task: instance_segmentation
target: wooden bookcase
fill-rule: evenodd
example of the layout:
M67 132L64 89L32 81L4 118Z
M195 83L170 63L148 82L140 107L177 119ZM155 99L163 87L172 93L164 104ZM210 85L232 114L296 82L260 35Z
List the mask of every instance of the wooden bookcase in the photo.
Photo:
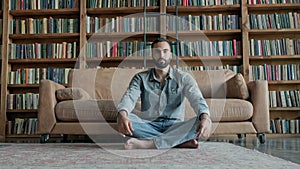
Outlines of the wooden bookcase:
M1 77L4 75L2 74L2 69L3 53L2 53L4 48L3 41L4 41L3 34L4 36L3 31L4 26L3 19L4 18L3 11L3 3L1 0L0 5L1 5L0 12L0 18L2 21L2 28L0 28L2 30L0 38L1 38L1 46L0 51L1 49L1 55L0 59L1 63L0 70L1 70L0 74L1 72ZM5 115L6 114L2 113L2 110L0 106L0 108L1 112L0 117L0 122L1 126L0 127L0 132L4 126L1 124L5 123ZM0 140L4 140L5 134L4 136L1 132L0 136ZM1 94L2 92L2 85L3 79L1 78L0 85L1 89ZM0 97L0 105L1 107L3 101L2 97Z
M223 64L221 65L239 66L241 72L247 81L251 80L250 74L252 66L267 64L300 64L300 55L262 56L251 56L249 51L251 48L249 41L252 39L278 39L283 38L300 39L300 28L270 29L250 29L249 15L254 14L294 12L300 12L300 3L272 4L250 4L245 0L240 0L238 4L224 5L196 6L168 6L168 1L164 0L158 1L159 3L155 5L131 7L127 1L126 7L114 8L88 8L90 1L73 0L76 4L74 8L30 10L11 10L10 0L4 0L1 18L3 18L1 81L1 105L0 128L0 135L6 138L32 138L36 135L15 135L7 133L7 121L17 117L37 117L37 110L8 110L7 105L7 94L28 93L26 92L38 93L39 84L9 84L9 72L24 68L94 68L98 66L105 67L116 67L125 60L127 66L141 67L151 65L151 58L146 56L142 57L128 57L124 56L120 57L88 57L86 44L96 42L116 41L125 43L134 41L145 42L150 42L157 37L167 37L176 44L176 40L181 41L189 41L193 42L201 40L220 41L234 41L239 43L238 49L238 53L231 56L227 55L220 56L216 55L195 57L184 55L179 56L178 66L193 66L214 65ZM10 44L58 43L63 42L77 42L77 49L76 58L67 58L55 59L51 58L37 59L10 59ZM15 19L27 19L31 18L35 19L50 18L74 18L78 20L78 32L67 33L21 34L14 34L10 33L10 22ZM87 31L90 25L85 24L92 22L87 17L96 18L120 18L138 13L140 17L150 16L154 13L158 14L156 20L159 24L153 30L145 31L114 31L108 32L102 31L95 33ZM166 19L171 16L191 18L198 15L211 16L215 16L221 14L222 16L231 15L238 15L238 27L234 29L207 30L173 30ZM276 108L270 108L270 117L273 119L280 117L288 119L295 119L300 117L300 107L278 107ZM285 80L269 81L269 90L300 90L300 79L297 80Z

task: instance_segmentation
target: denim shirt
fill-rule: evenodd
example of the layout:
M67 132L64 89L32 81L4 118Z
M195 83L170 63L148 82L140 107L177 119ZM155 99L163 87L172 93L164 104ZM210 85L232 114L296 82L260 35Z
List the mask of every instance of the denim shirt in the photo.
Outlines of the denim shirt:
M164 119L175 119L180 121L184 121L185 109L185 99L187 98L196 113L198 117L203 113L209 114L209 109L207 104L194 78L188 73L175 68L170 67L170 70L165 80L165 85L162 85L160 81L156 77L154 68L136 74L132 79L118 106L118 111L123 110L130 114L135 107L136 103L139 98L141 99L141 113L140 117L147 120Z

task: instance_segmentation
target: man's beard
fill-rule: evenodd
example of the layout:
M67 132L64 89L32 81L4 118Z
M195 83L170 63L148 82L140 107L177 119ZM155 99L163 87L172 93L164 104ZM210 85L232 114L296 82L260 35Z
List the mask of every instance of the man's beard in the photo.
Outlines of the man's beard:
M170 64L171 60L169 59L165 60L167 59L159 58L161 59L155 60L154 61L156 67L161 69L165 68ZM160 62L163 61L165 62Z

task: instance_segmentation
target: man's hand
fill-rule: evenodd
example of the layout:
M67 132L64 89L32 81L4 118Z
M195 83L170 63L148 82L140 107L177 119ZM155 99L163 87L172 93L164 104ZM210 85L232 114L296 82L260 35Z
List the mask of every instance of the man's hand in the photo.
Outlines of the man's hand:
M121 110L118 114L118 130L120 134L124 137L126 136L124 135L133 135L133 130L131 120L128 118L127 113L126 111Z
M200 118L201 119L196 130L197 134L198 132L197 138L201 138L205 140L208 139L211 133L212 122L209 116L207 115L209 114L203 113Z

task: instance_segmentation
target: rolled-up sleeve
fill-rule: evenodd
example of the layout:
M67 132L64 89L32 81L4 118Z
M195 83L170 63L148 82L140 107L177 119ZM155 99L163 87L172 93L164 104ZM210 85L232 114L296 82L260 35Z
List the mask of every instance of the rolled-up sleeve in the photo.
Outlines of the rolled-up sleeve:
M190 74L187 74L183 79L184 86L183 90L185 95L198 117L202 116L200 115L206 112L209 116L210 114L209 108L196 81Z
M125 110L129 115L134 108L141 93L141 89L140 85L142 82L141 78L140 78L137 73L132 79L129 85L120 102L118 105L118 112L122 110Z

